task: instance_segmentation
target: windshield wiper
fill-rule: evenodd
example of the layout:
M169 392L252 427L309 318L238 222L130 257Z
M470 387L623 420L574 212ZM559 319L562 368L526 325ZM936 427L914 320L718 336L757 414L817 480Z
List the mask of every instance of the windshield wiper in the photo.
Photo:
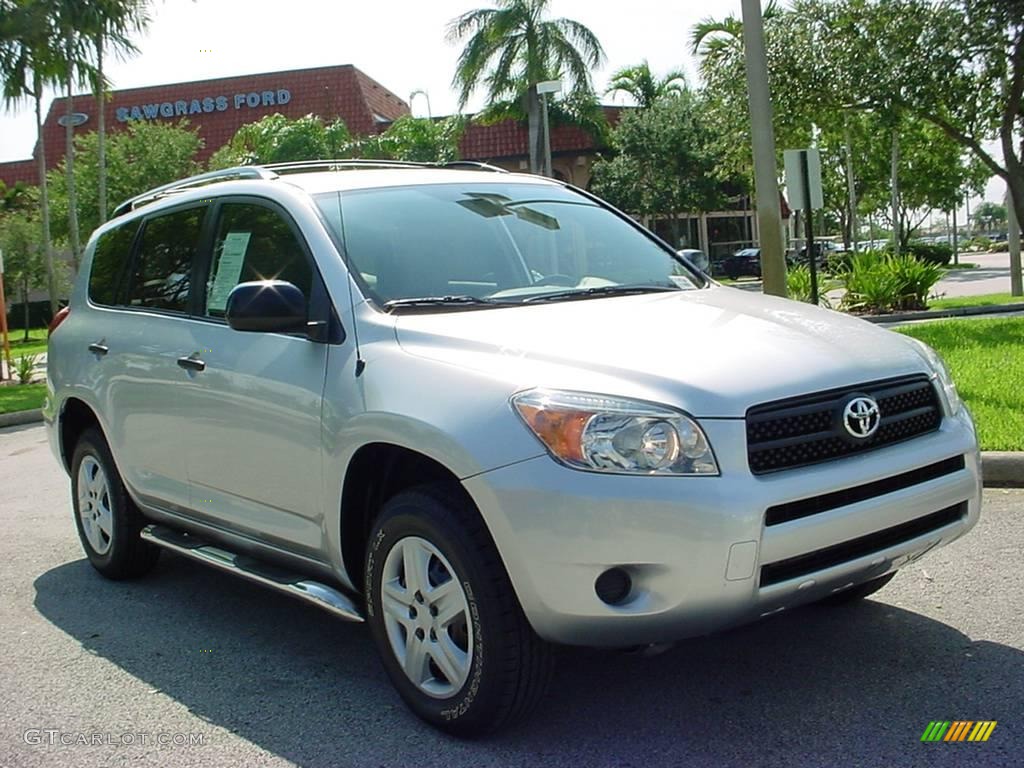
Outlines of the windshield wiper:
M599 286L583 289L572 289L541 294L522 299L523 303L536 302L581 299L596 297L641 294L645 293L679 291L680 288L661 285L613 285L611 286Z
M447 295L445 296L438 296L418 297L395 299L385 302L383 306L389 312L399 308L410 307L457 307L490 306L509 303L485 298L479 298L467 295Z

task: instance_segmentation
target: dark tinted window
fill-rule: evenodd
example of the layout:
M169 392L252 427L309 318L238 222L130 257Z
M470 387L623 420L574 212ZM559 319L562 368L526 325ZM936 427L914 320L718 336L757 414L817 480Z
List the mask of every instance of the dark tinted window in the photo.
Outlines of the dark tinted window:
M286 220L273 209L253 204L231 203L222 206L217 227L206 294L206 314L213 317L223 317L229 292L239 283L269 279L277 279L289 282L301 289L308 301L312 284L312 268L300 243Z
M133 242L137 229L137 222L108 231L100 237L96 245L89 280L89 299L96 304L111 306L118 304L118 290L125 276Z
M145 223L135 265L129 302L133 306L184 312L188 312L188 305L192 266L198 246L205 207L200 207L175 212L149 219Z

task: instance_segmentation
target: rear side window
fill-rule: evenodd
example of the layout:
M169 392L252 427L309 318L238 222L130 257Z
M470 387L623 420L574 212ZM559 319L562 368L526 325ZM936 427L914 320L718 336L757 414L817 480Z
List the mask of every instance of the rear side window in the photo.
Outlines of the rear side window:
M192 267L198 247L206 207L197 207L154 217L146 221L137 253L128 304L132 306L180 312L188 312Z
M131 252L131 247L137 231L137 221L106 232L98 239L93 258L88 286L89 299L95 304L115 307L118 303L119 288L123 282Z
M230 292L239 283L269 279L283 280L291 283L303 291L308 303L313 282L313 270L301 243L297 238L287 220L274 210L260 205L244 203L228 203L221 206L215 238L206 295L206 314L211 317L223 317Z

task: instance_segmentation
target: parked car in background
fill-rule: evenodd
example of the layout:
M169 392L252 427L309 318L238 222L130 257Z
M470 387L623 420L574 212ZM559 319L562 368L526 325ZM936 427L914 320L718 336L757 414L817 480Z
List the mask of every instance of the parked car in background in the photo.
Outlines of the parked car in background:
M731 279L736 279L742 276L748 276L761 277L761 249L756 247L740 249L720 262L720 272Z
M681 256L689 260L696 267L706 274L710 274L710 264L709 257L703 251L696 249L681 249L676 252Z

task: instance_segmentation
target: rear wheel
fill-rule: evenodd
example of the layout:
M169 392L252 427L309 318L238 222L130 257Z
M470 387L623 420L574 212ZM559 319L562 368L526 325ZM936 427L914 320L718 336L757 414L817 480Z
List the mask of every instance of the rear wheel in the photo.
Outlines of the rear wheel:
M495 730L530 712L544 692L553 668L551 648L536 636L523 614L492 540L477 512L463 496L433 485L401 493L386 503L371 533L366 562L367 613L370 627L389 677L409 707L426 722L457 736L476 736Z
M76 525L83 548L92 565L105 577L113 579L127 579L142 576L153 568L159 558L159 549L141 539L139 533L146 522L126 491L105 439L98 429L92 428L83 432L74 449L71 468L72 494Z
M820 601L820 605L831 606L838 606L847 605L863 599L875 593L884 587L893 579L897 572L893 572L826 597Z

